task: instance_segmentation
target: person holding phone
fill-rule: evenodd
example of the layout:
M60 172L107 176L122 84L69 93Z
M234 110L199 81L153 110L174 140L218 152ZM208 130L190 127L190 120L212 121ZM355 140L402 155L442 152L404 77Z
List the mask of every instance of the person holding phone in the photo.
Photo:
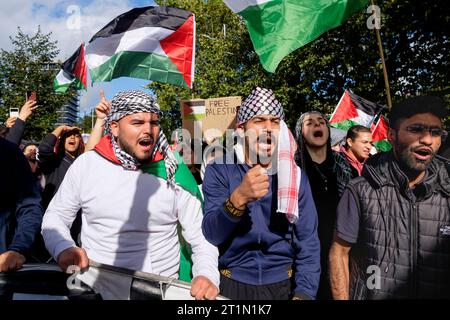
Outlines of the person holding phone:
M19 146L23 136L25 130L26 124L27 119L32 115L34 111L37 107L36 93L35 91L33 96L32 94L29 99L25 102L20 111L16 117L13 117L14 113L10 113L10 118L7 119L7 127L9 126L10 129L5 138L16 145Z
M17 108L10 108L10 114L9 112L10 118L17 118L19 114L19 109Z

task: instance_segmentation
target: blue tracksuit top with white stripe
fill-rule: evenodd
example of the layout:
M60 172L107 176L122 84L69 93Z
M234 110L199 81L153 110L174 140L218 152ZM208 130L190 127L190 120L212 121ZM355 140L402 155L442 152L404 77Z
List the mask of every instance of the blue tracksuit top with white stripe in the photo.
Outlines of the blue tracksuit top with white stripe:
M299 218L294 225L290 224L284 214L276 212L277 206L277 175L269 176L270 187L268 193L258 200L247 204L245 214L239 218L231 217L224 208L225 201L240 184L250 167L245 164L220 164L216 162L207 166L203 183L203 190L205 201L205 211L203 221L203 232L207 240L219 248L219 268L228 270L228 275L233 279L240 282L253 285L264 285L276 283L288 279L290 269L294 270L295 282L293 292L297 295L315 298L319 282L320 272L320 244L317 234L318 219L307 175L302 171L298 202L299 210Z

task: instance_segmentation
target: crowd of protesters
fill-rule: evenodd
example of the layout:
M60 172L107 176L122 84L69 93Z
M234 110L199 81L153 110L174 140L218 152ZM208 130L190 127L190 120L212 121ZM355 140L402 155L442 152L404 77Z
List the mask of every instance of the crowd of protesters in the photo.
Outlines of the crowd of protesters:
M239 109L231 148L226 148L218 141L206 143L201 140L184 141L184 149L169 144L159 124L160 109L153 97L140 91L121 92L108 102L102 92L96 110L97 120L88 141L84 144L80 128L60 125L40 142L22 140L27 120L36 108L36 101L30 100L23 105L17 118L8 118L0 133L0 272L14 272L27 262L56 263L64 270L74 264L87 271L79 278L106 299L129 299L130 295L111 279L92 281L95 277L89 273L89 261L191 281L191 295L197 299L213 299L219 294L232 299L357 299L450 298L450 177L449 142L442 121L448 114L443 100L434 96L413 97L393 106L390 115L388 139L392 146L392 151L375 153L370 129L360 125L352 126L345 135L336 136L325 115L317 111L306 112L301 115L292 134L285 121L289 117L271 90L257 87L244 100ZM372 272L377 274L371 285Z

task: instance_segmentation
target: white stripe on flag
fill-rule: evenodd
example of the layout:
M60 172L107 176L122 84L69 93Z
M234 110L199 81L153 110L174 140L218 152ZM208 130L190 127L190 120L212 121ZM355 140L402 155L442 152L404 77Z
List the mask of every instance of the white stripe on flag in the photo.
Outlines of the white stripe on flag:
M357 109L358 115L358 117L356 118L350 119L366 127L370 128L371 122L373 121L374 117L373 115L366 114L366 113L359 109Z
M190 115L191 114L206 114L206 106L191 106L193 107L189 107L191 111Z
M69 79L64 75L64 71L61 69L59 73L57 74L56 78L58 85L70 84L74 80Z
M235 13L238 13L242 11L251 6L255 6L263 4L275 0L223 0L226 5Z
M160 46L160 41L174 32L173 30L157 27L145 27L118 34L113 34L112 36L104 38L97 38L86 47L86 61L90 69L97 68L111 58L116 53L124 51L130 51L152 53L167 57L167 55Z

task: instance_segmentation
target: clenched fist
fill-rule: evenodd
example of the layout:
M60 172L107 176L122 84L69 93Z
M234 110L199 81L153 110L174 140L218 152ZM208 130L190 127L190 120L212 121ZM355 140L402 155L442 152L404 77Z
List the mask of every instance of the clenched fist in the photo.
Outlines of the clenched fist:
M234 191L231 195L230 200L235 207L239 209L244 209L246 204L257 200L261 198L267 194L269 189L269 180L266 169L265 169L258 164L249 170L244 177L240 185Z
M65 272L69 266L73 265L77 266L81 269L86 269L89 265L89 260L86 253L84 249L77 247L71 247L61 252L57 258L57 262L61 269Z
M0 272L16 271L22 267L25 261L25 257L21 254L17 252L13 251L7 251L1 254L0 255Z

